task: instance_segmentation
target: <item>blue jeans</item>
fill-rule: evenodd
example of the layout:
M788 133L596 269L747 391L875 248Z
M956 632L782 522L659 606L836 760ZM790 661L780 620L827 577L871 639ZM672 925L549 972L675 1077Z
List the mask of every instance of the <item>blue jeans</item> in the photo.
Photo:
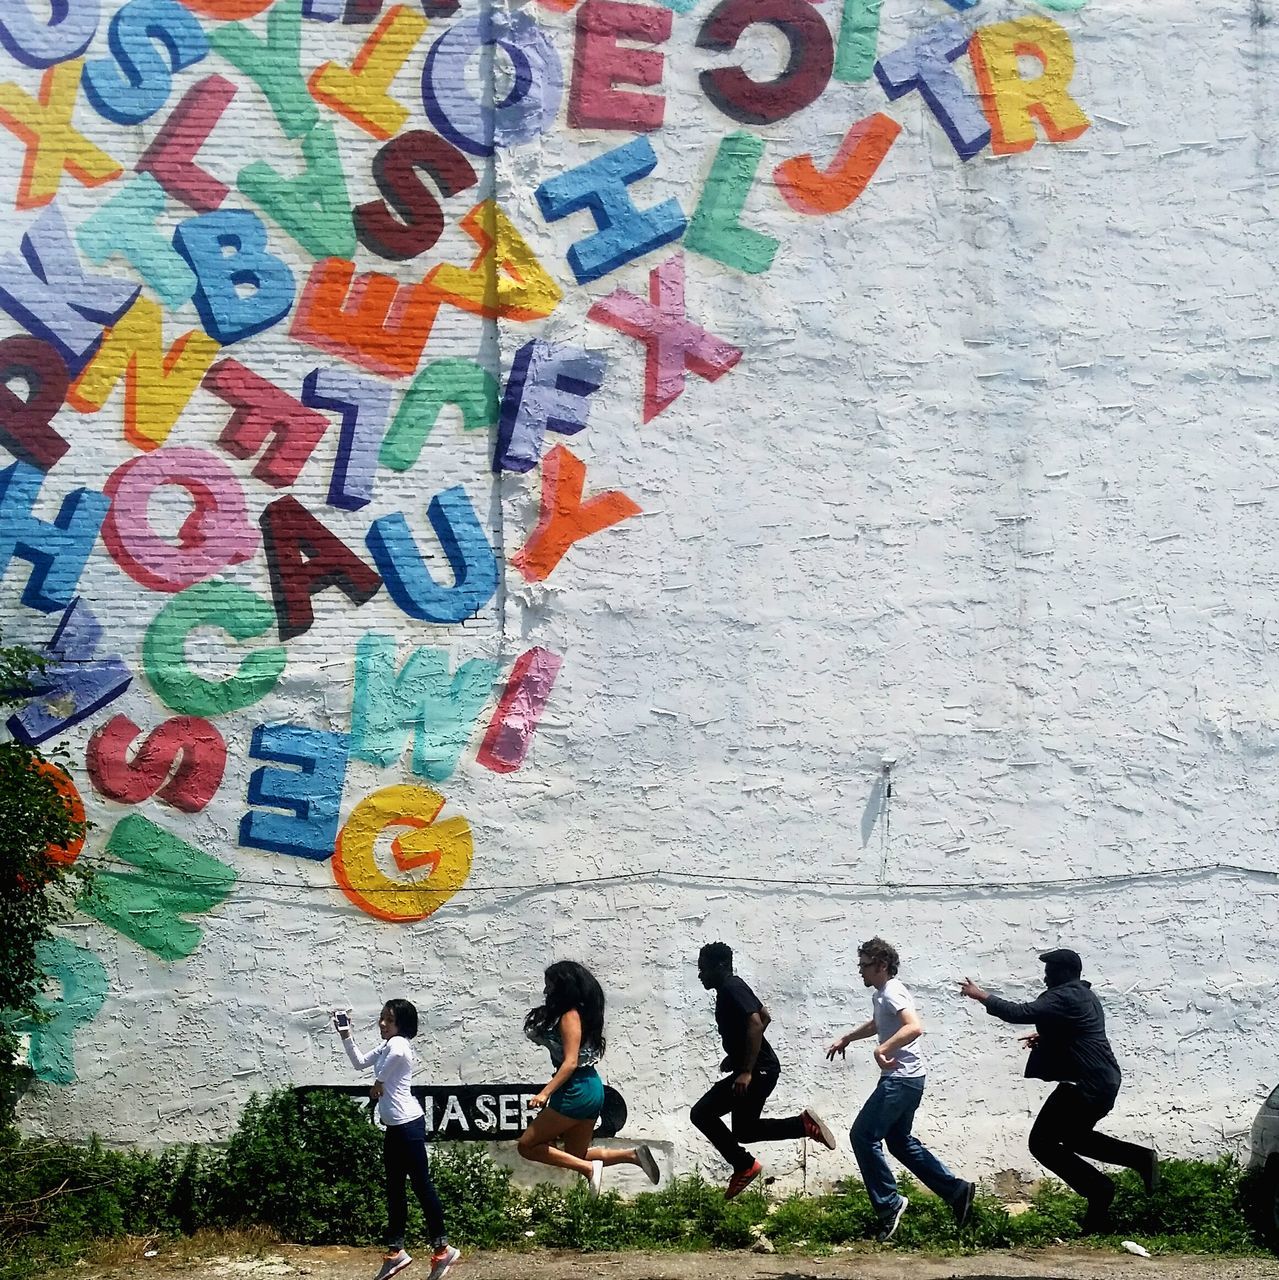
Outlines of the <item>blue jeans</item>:
M880 1145L887 1145L889 1152L927 1188L952 1205L959 1200L968 1185L952 1173L911 1134L912 1123L924 1093L924 1079L920 1077L907 1078L884 1075L860 1111L850 1131L852 1147L873 1208L881 1219L889 1218L896 1210L900 1199L895 1180Z

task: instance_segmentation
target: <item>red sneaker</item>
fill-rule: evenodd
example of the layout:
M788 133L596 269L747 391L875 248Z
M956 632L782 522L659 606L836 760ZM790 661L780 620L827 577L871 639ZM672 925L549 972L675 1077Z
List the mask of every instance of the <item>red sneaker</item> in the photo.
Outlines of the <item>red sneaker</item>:
M806 1109L801 1115L806 1137L811 1140L821 1143L831 1150L836 1150L836 1141L831 1130L822 1117L812 1110Z
M755 1160L750 1167L733 1175L730 1179L725 1192L725 1200L734 1198L746 1189L762 1172L762 1167L759 1161Z

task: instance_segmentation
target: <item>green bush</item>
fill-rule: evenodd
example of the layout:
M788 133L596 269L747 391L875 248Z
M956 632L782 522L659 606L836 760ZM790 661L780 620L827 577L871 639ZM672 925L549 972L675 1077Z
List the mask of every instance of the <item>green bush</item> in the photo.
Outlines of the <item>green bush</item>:
M213 1221L218 1225L257 1224L271 1226L286 1239L310 1244L376 1242L384 1226L380 1136L361 1106L348 1097L321 1092L300 1095L283 1089L263 1099L253 1095L226 1149L220 1172L221 1188L211 1198L219 1207Z
M204 1227L263 1227L297 1243L373 1244L380 1241L385 1215L380 1136L364 1107L347 1097L320 1092L300 1096L288 1090L252 1099L224 1149L192 1147L153 1153L107 1150L96 1138L83 1146L20 1139L11 1131L0 1131L0 1280L25 1280L76 1258L94 1238L189 1233ZM546 1184L522 1191L478 1144L433 1146L431 1165L453 1240L466 1249L548 1247L588 1250L743 1248L763 1233L780 1249L821 1249L869 1238L876 1221L864 1190L857 1182L840 1194L772 1200L755 1188L727 1202L720 1187L695 1174L672 1179L659 1190L624 1200L614 1192L592 1201L580 1181L567 1190ZM1137 1238L1154 1252L1249 1253L1258 1249L1246 1218L1243 1171L1232 1158L1206 1162L1165 1160L1161 1190L1150 1197L1130 1172L1118 1176L1113 1239ZM1052 1180L1041 1183L1028 1210L1011 1218L996 1199L980 1194L962 1234L947 1207L903 1177L900 1184L912 1204L891 1247L960 1252L1078 1240L1085 1202ZM409 1246L426 1243L421 1214L410 1196Z
M450 1144L431 1147L432 1177L446 1211L450 1238L465 1246L494 1248L514 1246L525 1242L524 1232L530 1228L531 1215L521 1193L511 1185L511 1172L492 1161L479 1144ZM381 1205L382 1195L380 1188L377 1202Z

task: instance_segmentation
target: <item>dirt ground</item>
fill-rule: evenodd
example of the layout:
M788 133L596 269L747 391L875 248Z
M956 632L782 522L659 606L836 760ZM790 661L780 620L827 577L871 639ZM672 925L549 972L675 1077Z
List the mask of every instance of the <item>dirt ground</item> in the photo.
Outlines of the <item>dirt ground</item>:
M483 1253L467 1257L450 1276L450 1280L628 1280L850 1280L1025 1280L1036 1276L1045 1280L1142 1280L1145 1276L1167 1280L1279 1280L1279 1260L1238 1260L1186 1257L1145 1259L1119 1251L1083 1251L1064 1248L991 1253L955 1259L903 1252L850 1250L823 1257L745 1253L660 1253L588 1254L549 1251L523 1254ZM132 1257L113 1259L111 1266L79 1264L71 1273L81 1280L169 1280L177 1275L194 1280L269 1280L311 1276L315 1280L371 1280L381 1259L371 1250L270 1245L251 1255L223 1254L201 1258L162 1245L154 1258L146 1258L147 1242L138 1242ZM402 1273L406 1280L425 1280L429 1268L424 1258Z

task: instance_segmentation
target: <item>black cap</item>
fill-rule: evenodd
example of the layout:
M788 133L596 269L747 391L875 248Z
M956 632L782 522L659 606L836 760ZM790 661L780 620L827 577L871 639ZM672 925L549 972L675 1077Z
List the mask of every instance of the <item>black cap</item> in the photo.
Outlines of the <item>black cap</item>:
M1047 965L1072 970L1077 974L1082 972L1082 960L1078 953L1070 949L1060 948L1041 953L1038 959Z

